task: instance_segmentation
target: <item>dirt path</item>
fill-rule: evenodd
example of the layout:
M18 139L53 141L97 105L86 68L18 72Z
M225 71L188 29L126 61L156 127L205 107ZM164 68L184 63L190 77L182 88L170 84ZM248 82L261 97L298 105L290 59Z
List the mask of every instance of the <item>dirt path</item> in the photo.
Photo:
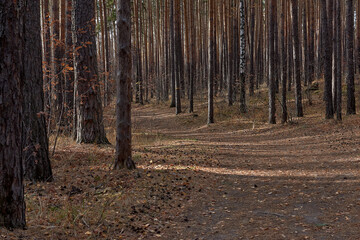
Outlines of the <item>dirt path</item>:
M172 218L166 231L161 234L161 239L357 239L360 232L360 190L360 152L359 148L360 132L357 118L347 121L348 126L323 121L316 117L303 119L299 124L272 127L267 125L252 130L224 129L221 123L210 126L199 126L192 128L181 119L192 119L192 115L176 117L167 109L158 110L147 108L136 108L134 116L137 132L145 132L155 134L162 137L153 144L136 150L142 154L146 152L153 159L163 159L141 164L141 168L160 171L169 169L178 171L184 179L190 179L188 197L181 198L182 203L178 215Z
M226 118L210 126L204 125L206 113L176 115L167 107L147 105L142 107L135 106L133 113L133 157L139 167L134 171L113 171L114 146L77 145L70 137L61 136L55 156L51 158L55 180L50 183L26 183L25 187L27 211L27 230L10 231L0 228L0 239L54 240L141 239L187 240L204 239L224 240L245 239L359 239L360 227L360 128L359 116L347 117L342 124L321 120L321 116L308 114L304 118L293 124L271 126L237 117ZM114 145L115 137L113 107L109 108L105 117L108 138ZM227 111L222 109L221 114Z

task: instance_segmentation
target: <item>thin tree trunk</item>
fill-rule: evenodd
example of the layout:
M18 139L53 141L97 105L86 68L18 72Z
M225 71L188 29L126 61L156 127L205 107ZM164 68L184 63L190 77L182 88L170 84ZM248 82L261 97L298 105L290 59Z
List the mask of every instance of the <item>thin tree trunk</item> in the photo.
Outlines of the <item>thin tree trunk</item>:
M175 62L176 71L175 88L176 110L176 114L180 114L182 112L181 107L181 86L180 86L183 81L183 57L181 39L181 17L180 0L175 0L175 22L174 20L175 26Z
M334 54L335 66L335 79L337 92L336 103L336 116L337 120L341 121L342 119L342 68L341 64L342 54L341 47L342 43L341 28L341 2L342 1L338 0L336 1L335 22L335 50Z
M215 61L216 61L215 57L216 45L215 26L216 22L215 17L215 0L210 0L209 4L210 16L210 51L209 55L210 59L210 65L209 63L210 69L209 68L210 74L210 76L208 80L208 119L207 123L210 124L214 123L214 91L215 69Z
M293 33L293 44L295 55L294 61L295 65L295 95L296 113L297 117L303 117L302 95L301 82L301 73L300 52L300 43L299 39L298 20L298 0L291 0L292 6L292 20L293 20L292 24L293 28L292 27Z
M194 1L190 0L190 11L191 31L191 58L191 69L189 98L189 111L190 113L194 112L194 85L195 77L196 63L197 59L195 43L196 43L196 27L194 14L195 9L194 8Z
M171 48L170 46L171 52L171 67L172 71L171 76L171 103L170 107L176 107L176 74L175 55L175 31L174 26L175 28L174 21L174 1L171 0L170 9L170 36Z
M245 73L246 65L246 50L245 23L245 9L244 0L240 0L240 52L240 111L241 113L245 113L247 112L246 99L246 85L245 87L246 79Z

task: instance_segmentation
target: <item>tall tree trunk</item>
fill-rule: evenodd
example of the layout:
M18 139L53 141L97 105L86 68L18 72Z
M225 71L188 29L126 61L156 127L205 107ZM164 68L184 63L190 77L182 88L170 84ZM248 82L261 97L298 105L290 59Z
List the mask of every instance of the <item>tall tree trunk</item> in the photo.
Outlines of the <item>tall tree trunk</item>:
M246 50L245 23L245 9L244 0L240 0L240 111L241 113L245 113L247 112L246 99L246 88L245 84L246 80L245 72L246 66Z
M269 52L270 60L269 58L270 63L269 68L269 123L272 124L276 124L276 108L275 104L276 90L276 82L275 78L277 77L274 70L277 66L275 66L275 55L274 32L276 21L276 0L271 0L270 3L268 15L269 19L269 30L268 28L269 34L268 38L269 44Z
M191 34L191 63L190 61L191 68L189 96L189 111L190 113L194 112L194 88L195 74L197 57L195 44L196 42L196 27L194 14L195 9L194 8L194 1L190 0L190 13L191 31L190 36Z
M357 29L357 38L356 36L357 40L357 51L356 49L357 55L357 68L359 73L360 71L360 17L357 17L356 16L357 21L357 25L356 23ZM357 11L356 9L357 16L359 16L360 12L360 1L357 1ZM356 66L355 67L356 69Z
M55 123L63 124L62 119L63 105L63 101L64 83L63 66L62 62L64 55L64 35L62 30L64 26L62 26L62 20L64 7L63 6L64 0L51 0L52 4L51 10L52 26L52 49L53 79L52 83L53 85L53 91L52 96L54 97L52 110Z
M104 68L105 74L104 93L104 104L106 107L109 103L110 99L110 89L111 85L110 80L110 53L109 42L108 23L107 8L106 4L106 0L102 0L100 4L104 5L103 6L104 26L104 33L105 53L104 60L105 70Z
M216 58L215 60L216 43L215 28L216 24L215 15L216 17L215 8L215 0L210 0L209 4L210 16L210 52L209 56L210 58L210 62L209 66L210 76L208 80L208 124L210 124L214 123L214 91L215 69L215 64Z
M254 52L256 42L254 37L256 29L255 28L255 1L252 1L248 4L250 4L249 9L250 7L250 24L249 28L250 36L249 48L250 48L249 54L250 58L249 80L249 95L252 96L254 95L255 77L255 60L254 56L255 54L255 50Z
M349 115L356 114L355 97L354 71L354 56L353 52L354 48L354 19L353 0L346 0L346 20L345 29L346 49L346 67L347 65L346 71L347 93L347 114Z
M24 38L26 39L24 47L25 53L23 57L24 63L24 73L25 79L23 87L23 95L24 99L23 110L23 135L24 151L23 156L25 175L26 178L32 181L50 181L53 179L48 149L48 141L46 124L44 112L42 58L40 11L40 1L28 1L27 10L25 16L25 33Z
M105 0L99 0L99 10L98 15L100 19L100 24L99 22L100 28L100 34L99 38L100 46L98 47L99 53L98 55L100 64L99 71L101 71L102 69L101 78L103 80L104 88L104 106L107 106L107 91L105 85L107 84L106 82L105 63L106 65L105 54L105 44L104 23L104 19L103 2L105 2ZM97 14L97 9L96 12ZM96 1L98 0L94 0Z
M24 228L26 224L25 219L25 209L23 180L22 147L22 133L21 129L23 117L22 114L22 87L24 83L23 58L27 54L24 50L24 18L26 1L20 2L5 0L0 0L1 11L0 18L0 44L1 48L0 55L0 151L0 227L15 228Z
M306 89L306 93L308 100L309 105L312 105L311 96L311 92L309 91L310 83L310 74L309 67L310 49L310 45L308 39L309 34L307 33L309 32L308 25L308 4L307 0L303 2L303 14L302 18L303 24L302 23L303 31L303 52L302 50L304 57L304 83L309 87Z
M76 92L76 111L77 115L76 138L77 143L90 143L105 144L109 143L106 137L104 128L102 104L101 103L101 96L99 84L97 63L96 54L95 25L95 1L79 0L73 0L73 29L74 53Z
M233 73L233 61L234 61L233 57L232 57L234 53L232 52L234 51L233 46L234 39L233 38L232 28L233 18L234 18L232 14L232 0L229 0L228 7L227 17L228 21L228 33L229 31L228 38L229 38L228 43L228 49L229 47L228 54L228 80L227 84L228 100L228 105L231 106L233 105L233 90L234 86Z
M293 39L293 44L295 56L294 55L295 71L295 93L296 113L297 117L303 117L302 95L301 82L301 73L300 52L300 46L298 25L298 0L291 0L292 6L292 17L293 23L292 21Z
M117 96L116 113L117 119L116 123L117 127L116 148L115 169L120 169L124 168L131 169L135 169L135 164L132 159L131 140L131 75L132 71L131 48L131 0L117 0L117 13L118 29L119 35L117 41L119 48L117 53L119 60L119 69L117 79Z
M51 65L52 67L51 60L51 38L50 27L51 23L50 12L50 5L49 0L43 0L43 7L42 5L43 11L43 51L44 73L44 96L46 117L47 125L50 126L51 106L51 79L52 81L51 72Z
M174 14L174 1L171 1L170 8L170 36L171 48L170 46L171 52L171 57L170 55L171 61L171 96L171 103L170 107L176 107L176 69L175 60L176 62L175 55L175 35Z
M141 38L140 34L141 32L140 23L141 19L139 19L139 11L141 15L141 6L140 8L141 3L137 0L136 3L136 8L134 8L135 14L135 20L134 18L136 30L135 32L136 42L136 77L136 90L138 98L137 100L142 106L143 104L142 83L142 65L141 50L140 45L141 47Z
M183 56L181 40L182 39L181 34L181 9L180 0L175 0L175 22L174 20L175 26L175 53L176 65L175 63L176 71L175 88L176 110L176 114L180 114L182 112L181 107L181 82L183 82L183 76L184 78L183 69Z
M281 25L281 46L282 52L281 50L281 55L282 63L281 61L282 69L281 73L282 85L282 98L281 102L282 108L282 120L281 118L282 123L288 122L287 121L288 117L287 108L287 47L285 42L286 36L286 28L288 19L286 15L286 0L282 0Z
M336 92L337 92L336 97L336 116L337 120L341 121L342 119L342 67L341 62L342 56L341 45L342 47L341 25L341 1L337 0L335 4L336 4L335 17L335 48L334 57L335 65L334 63L335 69L334 74L335 72Z
M334 110L333 112L332 95L332 89L331 85L332 81L332 48L330 45L331 39L329 39L330 36L328 32L332 29L328 24L329 22L327 14L327 0L322 0L321 2L322 28L322 32L324 48L323 64L324 64L324 78L325 82L324 91L324 98L326 107L325 118L329 119L333 118Z
M72 22L71 18L72 4L72 0L66 0L66 27L65 54L64 59L65 57L65 92L64 96L65 110L65 117L67 122L72 122L73 128L75 124L73 116L74 112L74 74L73 53L72 30ZM70 124L68 131L73 131L70 128Z

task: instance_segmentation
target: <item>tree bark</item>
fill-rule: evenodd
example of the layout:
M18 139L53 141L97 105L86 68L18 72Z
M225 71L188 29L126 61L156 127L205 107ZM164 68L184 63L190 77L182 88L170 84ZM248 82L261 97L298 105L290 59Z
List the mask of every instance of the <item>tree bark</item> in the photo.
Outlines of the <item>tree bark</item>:
M22 112L22 89L24 82L23 60L24 52L24 15L26 2L20 2L5 0L0 0L0 44L1 48L0 55L0 227L15 228L24 228L26 224L25 217L24 186L23 187L22 140L22 132L21 128L23 119Z
M324 48L323 65L324 63L324 79L325 83L324 88L324 98L326 107L325 118L329 119L333 118L334 113L333 109L332 96L332 60L332 52L331 41L329 33L328 33L331 28L328 24L329 22L327 14L327 0L323 0L321 1L322 21L322 32Z
M300 46L298 25L298 0L291 0L292 6L292 17L293 23L292 21L293 39L293 44L295 56L294 55L295 70L294 68L295 76L295 97L296 111L297 117L303 117L302 95L301 82L301 72L300 51Z
M195 9L194 8L194 1L190 0L190 12L191 30L190 34L191 36L191 63L190 61L191 67L190 65L191 71L190 79L189 100L189 111L190 113L194 112L194 85L195 77L196 65L197 57L195 44L196 42L196 27L194 14Z
M183 56L182 47L181 40L182 42L181 31L181 11L180 0L175 0L175 22L174 20L175 26L175 57L176 61L175 65L176 69L175 90L176 108L176 114L180 114L182 112L181 107L181 84L184 80L183 67L184 63L183 62Z
M170 46L171 52L170 56L171 60L171 103L170 107L176 107L176 78L175 51L175 38L174 33L175 35L174 16L174 1L171 1L170 6L170 36L171 48Z
M288 19L286 15L286 0L281 0L282 4L281 23L282 23L281 30L281 46L282 52L281 50L281 55L282 63L281 61L282 67L281 75L282 81L282 96L281 100L282 110L282 116L281 121L282 123L286 123L288 118L287 105L287 50L285 41L286 37L286 31L287 21Z
M354 56L353 52L354 48L354 19L353 0L346 0L346 21L345 25L346 55L346 71L347 93L347 114L350 115L356 114L355 97L354 71Z
M75 88L76 94L76 112L77 116L76 137L77 143L88 143L107 144L109 143L106 137L103 120L103 113L101 101L101 96L99 84L96 51L95 28L95 2L86 0L73 0L73 32L74 52L75 74L75 80L76 84Z
M341 28L341 1L337 0L335 4L336 4L335 9L336 7L335 14L335 50L334 55L335 65L334 63L335 68L334 75L335 73L336 93L337 91L336 98L336 119L340 121L342 120L342 67L341 63L342 55L341 47L342 43Z
M118 32L120 33L117 40L118 48L119 68L116 81L117 83L117 91L116 114L117 118L116 125L117 130L116 145L115 169L120 169L124 168L131 169L135 169L135 164L132 159L131 138L131 84L132 80L131 76L132 72L131 47L131 4L130 0L117 0L117 10Z
M245 26L245 9L244 0L240 0L240 111L241 113L245 113L247 112L246 99L246 78L245 74L246 64L246 47Z
M274 69L278 66L275 66L275 53L274 34L274 30L276 22L276 0L271 0L270 2L269 11L268 15L269 15L269 34L268 38L269 42L269 54L270 60L269 58L270 63L269 68L269 123L272 124L276 124L276 108L275 104L276 90L276 81L275 79L276 77Z
M23 87L23 95L24 99L23 110L23 133L24 149L23 156L25 176L28 180L35 181L53 181L52 172L49 158L47 130L44 111L43 74L42 70L41 39L40 6L40 1L28 1L25 16L25 33L24 38L26 39L24 47L25 52L23 57L24 63L24 73L25 79Z
M216 48L215 23L216 23L215 16L215 0L210 0L209 4L210 16L210 52L209 56L210 58L210 62L209 66L210 76L208 80L208 119L207 123L210 124L214 123L214 92L215 69L215 60L216 62L215 55Z

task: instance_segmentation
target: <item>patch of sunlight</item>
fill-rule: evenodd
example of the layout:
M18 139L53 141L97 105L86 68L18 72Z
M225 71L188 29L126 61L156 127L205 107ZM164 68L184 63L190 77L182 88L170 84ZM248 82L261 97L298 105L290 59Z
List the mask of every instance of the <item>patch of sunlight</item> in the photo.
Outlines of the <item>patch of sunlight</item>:
M356 171L354 172L349 171L345 172L341 172L335 169L331 170L322 169L318 170L305 170L301 169L287 170L259 170L237 169L233 169L214 167L204 167L192 165L153 165L149 166L141 165L137 167L142 169L163 170L177 170L175 171L184 170L191 170L197 172L199 171L204 172L222 175L234 175L238 176L261 177L293 177L316 178L332 178L340 176L338 175L342 175L357 176Z

